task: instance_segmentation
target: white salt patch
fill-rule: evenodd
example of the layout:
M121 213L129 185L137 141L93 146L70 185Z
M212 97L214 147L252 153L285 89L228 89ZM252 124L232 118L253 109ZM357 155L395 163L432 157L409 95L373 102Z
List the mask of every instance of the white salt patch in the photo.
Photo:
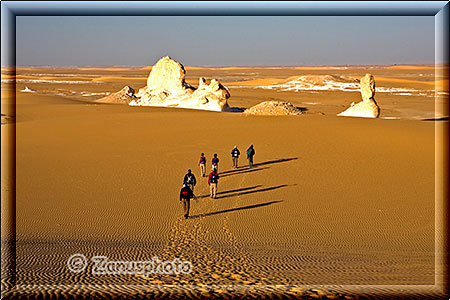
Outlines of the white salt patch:
M276 84L265 86L254 86L248 88L257 88L270 89L282 91L292 91L296 92L301 91L315 92L322 91L333 91L356 92L360 92L360 83L350 78L337 76L331 76L327 75L325 76L299 76L298 78L282 84ZM403 88L376 87L376 93L389 93L395 95L401 95L422 96L433 97L432 91ZM239 86L239 88L244 88L244 86Z
M81 95L85 97L92 96L104 95L108 95L111 93L107 92L98 92L100 93L86 92L83 91L82 90Z

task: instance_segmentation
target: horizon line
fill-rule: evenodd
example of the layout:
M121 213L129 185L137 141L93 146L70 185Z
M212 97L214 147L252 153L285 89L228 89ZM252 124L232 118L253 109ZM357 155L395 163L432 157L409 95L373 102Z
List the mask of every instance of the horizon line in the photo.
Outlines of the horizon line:
M307 65L182 65L186 68L194 67L195 68L282 68L313 67L317 68L332 67L356 67L379 66L448 66L449 63L383 63L377 64L335 64L321 65L317 64ZM15 66L1 66L2 69L7 68L144 68L153 67L153 65L17 65Z

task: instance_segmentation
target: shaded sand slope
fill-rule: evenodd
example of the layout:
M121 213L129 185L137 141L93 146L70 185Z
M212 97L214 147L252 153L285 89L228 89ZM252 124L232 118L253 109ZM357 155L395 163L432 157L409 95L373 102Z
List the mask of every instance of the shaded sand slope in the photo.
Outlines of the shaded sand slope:
M177 109L62 103L56 98L47 98L47 104L33 95L19 94L17 112L17 185L18 283L46 284L95 283L105 287L120 284L347 284L434 284L434 122L390 120L366 120L308 115L296 117L255 117L238 114L194 111ZM163 260L177 257L193 262L193 274L180 276L156 276L146 279L136 276L93 276L88 272L70 273L65 266L67 258L74 253L82 253L88 257L104 254L112 259L151 259L155 254ZM218 199L209 199L207 181L200 177L196 165L200 152L205 152L209 163L213 153L219 153L221 176ZM183 175L189 167L193 170L199 182L195 191L200 199L192 204L191 219L183 220L177 199ZM232 170L229 152L237 144L243 154L251 143L256 146L255 168Z

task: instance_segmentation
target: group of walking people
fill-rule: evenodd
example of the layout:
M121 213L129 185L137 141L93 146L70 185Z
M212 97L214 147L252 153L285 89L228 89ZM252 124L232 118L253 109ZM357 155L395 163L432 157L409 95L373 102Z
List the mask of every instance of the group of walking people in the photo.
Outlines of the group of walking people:
M180 192L180 196L179 200L183 205L184 217L186 220L189 216L190 205L190 201L192 198L196 199L194 192L194 188L197 182L196 178L191 169L189 169L187 174L183 177L183 186ZM208 177L208 182L210 189L210 197L215 200L217 193L217 188L219 177L218 171L219 159L217 153L215 153L211 161L211 171ZM206 177L207 160L204 154L205 153L201 153L200 159L198 164L200 168L200 173L202 177ZM240 155L240 151L235 145L231 152L232 159L233 169L238 169L238 160ZM247 158L250 168L254 167L253 166L253 158L255 154L254 146L252 144L247 150Z

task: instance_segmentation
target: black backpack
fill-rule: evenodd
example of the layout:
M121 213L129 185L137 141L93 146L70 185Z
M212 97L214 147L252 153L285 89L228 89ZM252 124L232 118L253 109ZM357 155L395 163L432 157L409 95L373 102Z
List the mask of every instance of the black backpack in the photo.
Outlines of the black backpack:
M193 183L194 180L192 175L188 175L187 178L186 183L189 184Z

